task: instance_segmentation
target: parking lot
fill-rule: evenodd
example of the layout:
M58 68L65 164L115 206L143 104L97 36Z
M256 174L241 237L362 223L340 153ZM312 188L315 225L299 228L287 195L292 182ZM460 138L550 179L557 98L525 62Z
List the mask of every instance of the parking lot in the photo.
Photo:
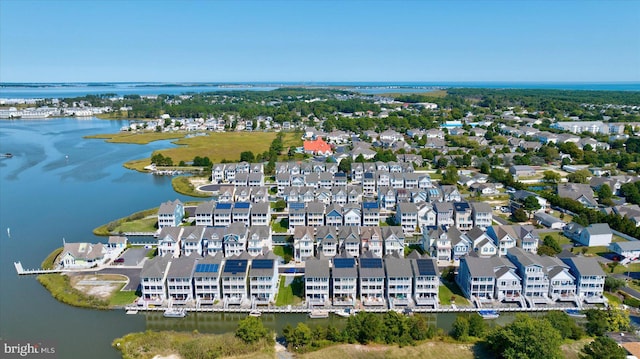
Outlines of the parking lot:
M149 249L141 247L140 248L134 247L135 248L130 248L126 250L119 258L123 258L125 262L121 263L115 263L115 265L134 266L139 265L146 256L148 252L155 249Z

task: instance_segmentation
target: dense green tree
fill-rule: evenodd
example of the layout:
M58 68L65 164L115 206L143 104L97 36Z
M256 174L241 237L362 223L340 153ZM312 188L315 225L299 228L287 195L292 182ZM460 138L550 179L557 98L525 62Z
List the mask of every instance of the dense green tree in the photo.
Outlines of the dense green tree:
M474 313L469 316L469 335L474 337L481 338L486 334L487 328L487 323L478 313Z
M630 320L629 316L626 312L616 309L610 308L604 312L604 310L592 309L586 311L587 319L586 330L588 334L596 336L602 336L604 333L612 331L627 331L630 327Z
M611 187L607 184L605 183L600 186L597 191L598 198L600 202L604 204L606 202L610 203L613 196L613 193Z
M529 218L525 210L521 208L517 208L512 214L512 217L515 222L524 222L528 220Z
M243 162L247 162L251 163L255 161L255 155L250 151L242 151L240 155L240 161Z
M579 339L585 335L584 330L577 324L576 324L575 320L568 315L564 312L560 311L550 311L545 315L544 319L550 322L553 327L558 330L563 339L571 339L575 340Z
M530 217L532 213L540 209L541 207L538 200L535 196L529 196L524 199L523 204L523 208L527 213L528 211L529 217Z
M247 343L252 343L264 338L269 339L269 330L265 328L261 320L255 317L248 316L238 322L238 327L236 330L235 335L242 340Z
M569 182L586 184L588 181L589 177L591 177L591 173L588 170L584 169L583 170L579 170L573 173L571 173L567 175L567 179Z
M462 341L466 341L468 338L470 325L469 320L466 315L462 314L458 314L456 318L452 325L451 335L454 339Z
M560 174L554 171L548 170L547 170L543 172L543 181L556 184L560 182L561 178Z
M562 249L560 245L556 239L550 235L546 235L543 239L543 245L550 247L555 253L553 254L561 253Z
M489 349L497 356L506 359L559 359L563 357L560 348L562 342L562 338L558 330L553 327L549 321L542 319L537 319L524 315L518 315L515 321L508 325L494 330L488 335L486 341Z
M609 275L605 277L604 289L610 292L616 292L621 288L622 288L626 286L626 284L625 280L616 278ZM611 266L612 270L612 273L615 268L615 266ZM616 263L620 264L617 262L613 262L611 263Z
M446 185L455 185L457 182L459 178L458 169L454 166L449 166L443 174L442 179L439 183Z
M618 345L614 340L606 336L600 336L595 338L591 343L585 345L580 356L581 359L624 359L628 356L626 350Z
M349 175L351 174L351 169L352 161L351 157L346 157L341 160L338 166L338 170L345 173Z

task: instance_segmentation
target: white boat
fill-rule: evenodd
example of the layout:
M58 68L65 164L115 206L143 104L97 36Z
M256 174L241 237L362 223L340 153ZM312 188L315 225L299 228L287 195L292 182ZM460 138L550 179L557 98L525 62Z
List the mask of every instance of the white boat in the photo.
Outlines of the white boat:
M186 310L183 308L167 308L163 314L164 317L169 318L182 318L186 316L187 314Z
M495 319L499 317L499 315L498 311L494 310L490 310L489 309L485 310L481 310L477 313L484 319Z
M260 317L262 313L260 312L262 311L256 310L252 310L251 312L250 310L249 316L256 317Z
M314 319L328 318L329 316L329 312L324 310L313 310L308 314L309 318Z
M572 309L566 309L565 312L568 315L572 317L585 318L586 318L586 314L582 313L579 309L575 309L571 308Z
M7 233L9 238L11 238L10 228L8 226L7 228Z
M335 314L341 317L349 317L354 315L358 312L357 311L349 308L345 309L344 309L336 311Z

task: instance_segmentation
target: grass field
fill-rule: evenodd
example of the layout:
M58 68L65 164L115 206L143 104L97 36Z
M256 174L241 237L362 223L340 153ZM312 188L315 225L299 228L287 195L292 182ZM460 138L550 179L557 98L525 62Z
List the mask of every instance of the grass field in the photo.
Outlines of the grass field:
M444 282L446 285L439 285L439 297L441 305L451 305L452 301L451 300L453 297L456 305L469 305L469 302L463 295L457 284L453 283Z
M276 300L276 305L279 306L295 305L302 302L303 290L303 283L300 277L296 277L290 285L286 286L285 284L286 280L284 276L280 276L280 284Z
M273 247L273 253L278 256L282 257L285 263L287 263L291 261L293 257L293 247L289 246L285 246L279 245Z
M409 358L437 359L444 358L469 359L476 358L491 358L491 356L487 356L477 353L473 344L448 343L442 342L430 341L414 346L407 346L403 347L383 345L374 345L343 344L333 346L298 356L302 359L346 358L364 359Z
M560 246L568 244L571 244L571 240L565 236L560 232L545 232L540 234L540 239L544 239L544 237L549 236L550 236L556 240Z
M141 133L131 132L120 132L122 133L110 134L101 134L86 136L83 138L92 139L103 139L110 143L119 143L142 144L147 144L151 142L160 140L177 139L183 138L188 133L184 132L145 132Z
M111 307L120 306L125 306L132 303L137 297L135 291L122 291L117 291L111 296L109 304Z
M191 177L181 176L177 176L172 179L172 186L174 190L178 193L194 197L198 197L205 198L211 197L211 195L203 192L198 191L194 186L191 181Z

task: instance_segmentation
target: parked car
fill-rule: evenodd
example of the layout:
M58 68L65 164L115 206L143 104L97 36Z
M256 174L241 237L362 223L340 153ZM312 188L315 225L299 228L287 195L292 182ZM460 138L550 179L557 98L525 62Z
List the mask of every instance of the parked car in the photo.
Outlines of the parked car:
M125 261L125 259L123 258L118 258L113 261L115 263L124 263Z

